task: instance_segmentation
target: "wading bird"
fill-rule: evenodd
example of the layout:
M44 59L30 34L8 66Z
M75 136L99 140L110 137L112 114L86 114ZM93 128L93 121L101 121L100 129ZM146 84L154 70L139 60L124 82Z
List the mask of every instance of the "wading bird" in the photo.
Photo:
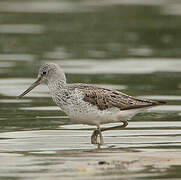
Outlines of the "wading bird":
M93 133L91 137L91 143L96 144L103 145L103 140L102 131L117 129L126 127L129 123L127 121L133 117L137 113L141 112L150 107L165 104L165 102L149 100L140 99L125 94L117 90L112 90L98 87L86 84L77 83L71 84L66 83L66 78L64 73L62 69L57 64L51 63L47 63L40 67L38 75L38 79L24 92L17 97L21 98L30 91L37 86L42 83L47 84L51 95L54 101L69 117L75 123L91 125L98 127ZM109 123L114 123L116 122L122 122L122 125L108 128L101 128L99 125ZM100 139L98 143L98 135Z

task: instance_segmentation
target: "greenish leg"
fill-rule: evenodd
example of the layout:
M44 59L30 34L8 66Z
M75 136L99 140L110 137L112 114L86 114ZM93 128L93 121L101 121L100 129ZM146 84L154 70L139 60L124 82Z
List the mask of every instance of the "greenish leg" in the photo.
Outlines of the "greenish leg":
M99 126L98 127L96 130L95 129L91 137L91 142L92 144L96 144L103 145L103 138L101 130ZM100 142L97 141L98 135L100 138Z
M106 128L102 128L101 131L114 130L118 130L124 128L128 125L128 123L125 119L125 121L120 121L124 124L117 126Z
M94 131L91 137L91 142L92 144L103 145L104 143L102 133L103 131L112 130L118 130L124 128L128 125L128 122L126 121L120 121L124 124L121 125L107 128L102 128L102 129L98 126L99 127L95 130ZM100 142L98 144L97 137L98 139L98 134L100 138Z

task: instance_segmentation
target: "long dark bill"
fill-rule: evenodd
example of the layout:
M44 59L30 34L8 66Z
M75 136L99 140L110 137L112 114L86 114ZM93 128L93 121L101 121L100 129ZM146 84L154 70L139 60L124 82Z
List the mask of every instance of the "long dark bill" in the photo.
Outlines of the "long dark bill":
M21 98L28 93L33 89L40 84L41 80L41 78L40 76L37 80L37 81L34 82L28 89L18 96L18 98Z

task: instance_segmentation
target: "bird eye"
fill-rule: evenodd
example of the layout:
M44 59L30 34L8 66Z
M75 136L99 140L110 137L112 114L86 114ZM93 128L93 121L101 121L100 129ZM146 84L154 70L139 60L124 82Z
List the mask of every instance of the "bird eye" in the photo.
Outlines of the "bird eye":
M46 75L46 72L44 70L43 74Z

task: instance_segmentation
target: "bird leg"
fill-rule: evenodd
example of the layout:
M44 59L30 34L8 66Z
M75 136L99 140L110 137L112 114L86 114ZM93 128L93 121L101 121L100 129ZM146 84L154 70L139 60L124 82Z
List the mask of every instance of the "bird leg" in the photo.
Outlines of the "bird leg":
M94 144L103 145L104 141L103 143L103 138L101 130L99 126L98 127L96 130L95 129L91 137L91 143ZM98 144L97 140L98 134L100 138L100 142Z
M117 126L106 128L102 128L101 131L113 130L125 128L128 124L129 123L125 120L126 121L120 121L124 124Z
M92 144L96 144L103 145L103 138L102 133L103 131L112 130L120 129L125 128L128 124L129 123L125 120L126 121L120 121L124 124L121 125L107 128L101 128L98 126L99 127L95 130L94 131L91 137L91 142ZM99 134L100 139L100 143L97 142L97 138Z
M91 139L91 143L94 144L99 144L97 142L97 138L99 134L99 133L98 129L95 129L92 134Z

